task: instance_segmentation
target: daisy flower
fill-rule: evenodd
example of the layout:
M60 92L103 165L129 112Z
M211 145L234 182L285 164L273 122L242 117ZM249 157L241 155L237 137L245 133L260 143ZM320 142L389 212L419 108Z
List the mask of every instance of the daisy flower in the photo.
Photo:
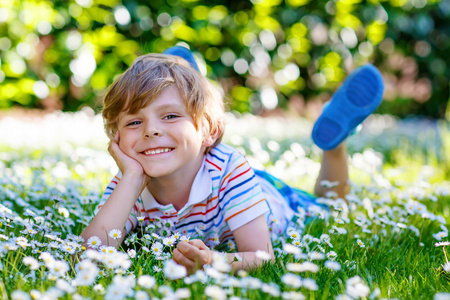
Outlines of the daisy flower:
M299 254L301 253L301 249L300 249L294 245L289 243L287 243L283 245L283 249L286 253L291 254L295 254L293 255Z
M443 266L442 265L444 271L448 273L450 273L450 262L445 263Z
M236 245L234 241L233 240L229 240L228 242L227 240L227 245L230 250L234 250L236 249Z
M186 299L191 297L191 293L189 289L187 288L179 288L179 289L175 291L175 295L174 295L176 299Z
M448 236L448 232L444 231L441 231L437 233L432 235L433 237L439 241L441 241L443 237L444 238Z
M290 237L290 238L295 239L299 239L300 237L299 233L296 231L293 230L288 233Z
M96 284L95 286L94 284L93 290L98 293L100 294L104 294L105 292L105 290L102 284Z
M213 245L215 246L219 244L220 243L219 238L220 237L216 234L214 234L212 238Z
M309 258L312 260L321 260L325 259L325 254L321 253L322 252L313 251L309 253L308 254Z
M328 260L329 261L326 261L324 265L325 265L325 267L333 271L339 271L341 269L341 265L337 262Z
M120 239L122 236L122 232L118 229L113 229L109 232L108 236L116 240Z
M152 245L151 250L154 255L160 256L162 253L163 248L163 244L160 243L160 242L156 242Z
M136 256L136 251L133 249L129 249L128 248L127 253L130 258L135 258Z
M55 262L50 269L51 273L58 276L64 276L69 270L69 266L67 262L63 261L55 261Z
M68 242L61 246L61 250L62 250L67 253L72 254L74 254L76 250L76 246L71 242Z
M441 241L443 242L439 242L435 243L435 247L444 246L449 246L450 244L450 242L448 241Z
M220 287L216 285L210 285L206 287L204 291L205 295L209 297L210 298L219 300L223 299L227 299L227 295L225 291Z
M117 249L115 247L111 246L102 245L101 247L100 245L99 251L103 253L110 253L108 254L116 253L117 251Z
M153 288L155 286L156 282L155 278L149 275L141 275L138 279L137 281L138 285L139 285L144 288L149 289Z
M357 243L361 248L365 247L365 244L359 239L358 238Z
M281 280L284 284L297 289L301 287L302 285L302 280L300 276L290 273L285 273L281 278Z
M100 246L102 245L101 239L97 236L92 236L88 239L87 244L88 246L94 249L96 249Z
M18 237L16 240L16 244L24 249L29 246L31 245L29 244L27 239L23 237Z
M22 261L26 266L30 268L30 270L36 270L38 269L40 265L38 261L34 257L28 256L27 256L23 258Z
M184 235L181 235L179 239L180 241L189 242L190 238Z
M176 239L172 236L168 237L163 239L163 244L170 247L174 246L174 245L176 241Z
M28 294L23 291L19 290L14 290L16 291L12 292L11 297L12 300L31 300L31 298Z
M264 260L266 261L271 259L271 255L267 252L262 250L257 250L255 254L259 259Z
M315 280L311 278L304 278L302 282L303 287L304 287L309 290L313 291L317 291L319 287L318 286Z
M163 270L158 266L156 265L155 264L152 268L155 273L158 273Z
M135 299L138 300L146 300L150 299L148 295L145 291L136 291L135 296L134 300Z
M176 280L184 277L187 276L187 271L185 267L181 265L179 265L174 261L171 259L165 263L163 271L165 276L170 279L172 280Z

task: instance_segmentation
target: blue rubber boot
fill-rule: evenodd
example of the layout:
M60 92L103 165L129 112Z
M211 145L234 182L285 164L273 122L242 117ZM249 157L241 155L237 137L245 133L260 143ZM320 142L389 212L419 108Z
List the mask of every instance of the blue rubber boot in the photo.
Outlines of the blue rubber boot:
M199 71L199 69L194 57L190 51L190 50L184 47L178 46L174 46L167 49L162 54L166 54L178 56L183 58L189 62L192 68L193 68L198 71Z
M325 106L322 113L315 123L312 132L312 138L315 144L320 148L324 150L330 150L335 148L349 136L370 114L374 112L381 102L384 90L384 83L381 74L373 65L368 64L359 68L349 75L342 85L336 92L327 106Z

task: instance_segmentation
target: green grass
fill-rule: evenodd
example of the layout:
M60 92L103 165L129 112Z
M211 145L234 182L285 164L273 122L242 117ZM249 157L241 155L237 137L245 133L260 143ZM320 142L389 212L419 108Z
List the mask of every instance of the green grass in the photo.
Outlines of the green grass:
M400 126L389 131L388 137L395 140L383 144L382 135L360 135L373 143L373 150L367 148L359 149L350 139L352 194L358 200L350 201L347 209L330 208L330 219L310 218L303 229L300 223L296 229L304 239L313 239L311 243L299 247L301 255L283 252L283 245L294 242L288 235L277 238L274 242L277 262L243 273L218 275L212 270L197 274L196 282L187 282L182 279L170 280L163 271L155 272L154 266L164 269L165 261L156 259L155 255L145 252L143 246L151 247L155 240L151 239L146 243L141 235L137 236L137 247L122 245L126 248L136 248L137 257L124 259L131 265L115 272L108 270L100 260L91 258L103 272L87 286L64 287L64 283L71 285L77 276L79 260L60 247L73 239L72 235L79 235L91 218L99 197L112 175L110 161L104 160L107 155L103 150L80 151L75 147L49 151L38 149L14 149L5 143L0 145L0 245L0 298L26 299L26 295L35 297L56 295L65 299L104 299L118 286L122 292L129 289L128 299L143 296L137 291L144 291L151 297L159 298L189 290L192 298L201 299L214 298L210 288L215 285L219 291L217 295L246 299L301 298L301 294L287 294L293 292L301 293L306 299L333 299L346 293L352 294L350 283L367 299L374 293L372 298L433 299L437 293L450 293L449 276L442 268L446 261L446 247L435 247L437 240L433 235L449 227L446 223L450 221L449 166L450 135L447 122L440 126L441 143L439 150L425 137L418 138L404 133ZM271 152L269 161L260 162L276 172L281 170L288 174L293 166L309 168L319 161L320 154L305 137L305 154L290 161L282 154L291 151L291 136L267 136L260 141L261 151L267 151L267 141L276 141L281 148L275 153ZM49 252L55 260L68 262L68 271L55 276L56 272L40 258L42 252ZM317 273L288 271L290 264L310 261L319 267ZM157 283L148 290L135 282L143 274L153 276ZM303 286L294 288L285 282L288 273L301 276ZM23 257L33 257L39 261L39 267L34 271L24 264ZM236 146L245 149L247 157L253 158L257 156L248 144L239 142ZM312 189L312 168L303 178L305 189ZM341 270L333 271L325 267L326 260L333 260L340 264ZM325 259L315 260L307 255L316 252L325 253ZM29 245L21 247L16 244L17 237L24 237ZM319 238L328 233L332 247ZM84 252L79 243L71 244L79 254ZM299 185L300 179L285 177L286 181ZM345 229L346 233L338 235L332 226ZM22 231L32 227L37 233L30 234ZM315 281L317 288L308 285L308 278ZM264 126L259 123L250 125L258 127L264 133ZM232 135L224 138L226 142L233 144ZM358 238L366 245L361 248L357 243ZM131 274L137 279L124 280ZM344 220L344 224L337 224L337 219ZM166 247L164 252L170 254L171 249ZM416 210L408 210L412 203ZM18 294L18 289L26 294Z

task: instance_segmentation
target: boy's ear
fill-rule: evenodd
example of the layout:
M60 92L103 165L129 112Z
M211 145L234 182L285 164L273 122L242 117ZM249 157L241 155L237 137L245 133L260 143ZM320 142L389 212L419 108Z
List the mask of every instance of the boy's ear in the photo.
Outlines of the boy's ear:
M219 128L215 128L217 129L212 133L205 133L203 139L202 146L206 148L207 147L211 147L216 141L219 138L220 132Z

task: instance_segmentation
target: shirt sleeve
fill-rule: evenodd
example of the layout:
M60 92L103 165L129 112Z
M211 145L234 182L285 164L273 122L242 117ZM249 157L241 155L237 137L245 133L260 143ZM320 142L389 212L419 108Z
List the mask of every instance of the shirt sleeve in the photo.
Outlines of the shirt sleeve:
M100 202L96 207L94 211L95 216L109 198L115 188L120 180L122 176L121 172L118 172L114 178L113 178L105 189L101 198ZM140 197L136 202L132 209L125 225L125 230L126 228L127 233L131 231L137 226L138 222L137 218L139 210L139 204L143 201L140 201Z
M262 215L269 211L269 208L264 194L252 168L242 154L235 152L230 158L220 186L219 201L225 220L232 231L233 231Z

